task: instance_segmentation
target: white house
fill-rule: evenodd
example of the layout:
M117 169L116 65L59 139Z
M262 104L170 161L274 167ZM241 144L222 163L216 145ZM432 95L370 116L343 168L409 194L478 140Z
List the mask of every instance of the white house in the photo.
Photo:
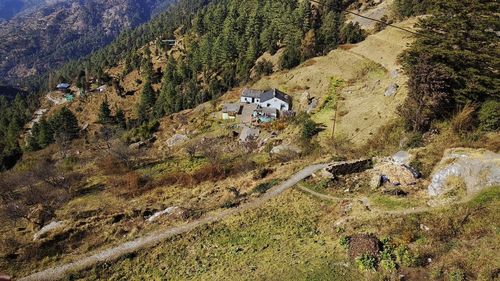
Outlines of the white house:
M291 109L292 101L291 97L284 93L274 88L270 90L265 91L249 89L245 88L242 92L240 99L242 103L251 103L256 104L263 108L274 108L280 111L287 111Z
M254 103L259 104L260 102L260 98L264 91L245 88L242 91L242 93L240 99L241 103Z

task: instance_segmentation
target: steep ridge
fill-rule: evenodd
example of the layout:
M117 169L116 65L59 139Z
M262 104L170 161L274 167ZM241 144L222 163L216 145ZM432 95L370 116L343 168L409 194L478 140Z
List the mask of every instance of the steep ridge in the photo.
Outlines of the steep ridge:
M78 59L107 44L124 29L129 29L147 21L155 14L162 10L173 1L167 0L144 0L140 1L120 0L108 1L92 0L90 1L59 1L42 4L8 21L0 23L0 56L2 60L0 64L0 75L4 83L11 83L22 78L44 73L44 71L54 68L71 59Z

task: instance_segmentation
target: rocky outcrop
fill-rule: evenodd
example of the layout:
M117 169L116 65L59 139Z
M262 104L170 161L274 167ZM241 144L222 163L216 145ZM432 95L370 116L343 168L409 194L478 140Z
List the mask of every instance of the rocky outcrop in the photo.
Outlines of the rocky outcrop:
M62 222L58 221L54 221L46 225L42 228L34 235L33 240L37 240L44 237L45 236L49 233L54 231L54 230L62 228L64 226Z
M436 167L432 176L432 181L428 188L428 194L431 196L439 196L461 187L465 187L467 194L473 194L479 192L485 188L497 185L500 185L500 154L495 153L487 150L481 149L456 148L445 151L444 156L440 162Z
M170 147L174 147L189 140L189 138L185 135L180 134L176 134L174 135L166 141L167 146Z
M273 147L270 152L272 154L279 154L287 152L293 152L298 154L302 153L302 150L297 146L290 144L282 144Z

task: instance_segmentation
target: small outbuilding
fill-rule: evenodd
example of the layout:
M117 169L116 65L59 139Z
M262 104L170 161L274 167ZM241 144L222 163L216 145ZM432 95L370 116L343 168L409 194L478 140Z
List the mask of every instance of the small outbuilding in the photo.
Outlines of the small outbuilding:
M222 119L226 120L231 119L235 119L237 115L241 114L242 105L238 103L226 103L228 104L224 104L222 111Z

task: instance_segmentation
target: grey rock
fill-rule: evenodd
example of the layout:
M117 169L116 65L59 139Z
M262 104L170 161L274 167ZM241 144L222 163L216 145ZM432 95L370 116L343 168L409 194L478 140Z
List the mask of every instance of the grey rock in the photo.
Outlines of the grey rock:
M436 167L433 174L431 183L428 187L428 194L431 196L438 196L444 194L457 187L450 183L450 178L455 178L461 180L465 186L467 194L475 194L488 187L500 185L500 154L495 153L487 150L481 149L455 148L446 151L441 161Z
M412 156L409 152L405 151L399 151L391 157L391 159L395 164L402 165L409 165L411 161L412 157Z
M146 145L146 143L142 141L136 143L134 143L130 145L129 144L129 149L134 150L138 150Z
M394 96L397 92L399 87L398 84L394 83L390 85L389 85L386 90L384 94L386 97L390 97Z
M281 144L272 148L271 153L272 154L279 154L281 153L290 151L293 152L300 154L302 151L300 148L294 145Z
M185 135L180 134L176 134L174 135L166 141L167 146L169 147L173 147L178 145L190 139Z
M370 182L370 186L372 189L376 189L380 187L382 183L382 176L379 174L374 174L371 178Z
M39 239L51 232L55 230L63 227L63 223L60 221L54 221L50 223L41 228L36 234L35 232L33 239L34 241Z

